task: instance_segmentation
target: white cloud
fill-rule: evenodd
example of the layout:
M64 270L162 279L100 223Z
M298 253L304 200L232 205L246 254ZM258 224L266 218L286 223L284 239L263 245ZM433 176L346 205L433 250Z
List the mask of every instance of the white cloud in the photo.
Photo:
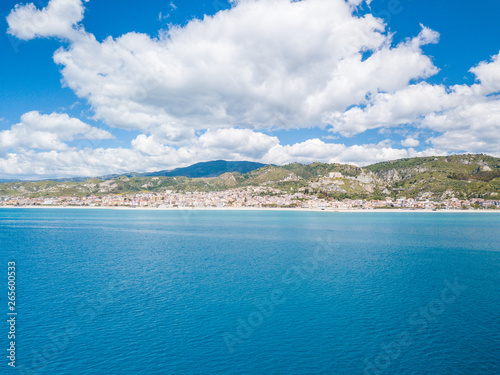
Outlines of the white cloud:
M164 155L173 149L164 145L154 136L149 136L142 134L138 136L131 142L132 148L146 155L156 156L160 155Z
M261 158L268 152L270 148L279 144L279 140L277 137L269 136L259 132L254 132L247 129L219 129L214 131L209 130L199 138L199 147L203 149L217 149L222 155L226 155L232 158L240 157L254 159L256 160Z
M91 104L97 118L112 126L149 132L151 127L167 126L175 133L186 134L186 129L211 129L234 126L251 129L308 127L322 125L328 114L366 101L366 96L382 91L391 92L403 88L413 79L426 78L438 72L430 58L421 53L421 45L436 42L439 34L426 28L416 37L391 48L392 36L384 31L383 21L368 14L362 17L354 16L352 7L343 0L312 0L297 2L286 0L240 0L230 9L200 20L193 20L184 27L174 27L161 33L158 39L132 32L115 39L109 38L101 42L82 30L73 35L69 49L61 48L54 55L55 62L61 65L65 84ZM21 16L22 6L13 11ZM179 138L173 135L171 142L178 142Z
M418 139L413 138L409 137L402 141L401 144L405 147L415 147L419 146L420 143Z
M440 34L423 26L420 34L395 45L382 20L369 15L357 16L356 7L362 6L363 0L311 0L296 2L288 0L232 0L232 8L200 20L193 20L183 27L173 26L155 38L135 32L99 41L81 26L84 9L82 0L51 0L46 8L38 11L33 4L17 6L8 17L9 33L25 40L41 37L57 37L69 40L70 44L55 51L54 61L62 67L63 83L91 105L96 117L113 127L141 131L128 148L87 148L79 151L68 147L66 142L80 138L99 139L111 138L111 134L63 114L42 115L34 111L22 116L21 122L0 133L0 146L4 152L0 160L0 171L6 176L50 176L100 175L109 173L166 169L214 159L253 160L276 164L292 162L346 162L364 165L389 159L458 151L499 153L500 109L498 93L500 89L500 54L470 69L477 77L477 84L452 86L434 85L422 81L438 72L431 59L422 53L421 46L438 42ZM327 127L333 134L324 139L335 139L336 135L353 136L371 129L387 129L410 124L418 129L400 143L408 149L393 148L391 141L350 146L313 139L290 145L281 145L278 138L257 131L263 129ZM425 141L429 148L421 153L412 149ZM438 134L424 140L429 131Z
M309 163L318 161L330 163L351 163L362 166L382 161L435 154L435 150L429 149L421 152L417 152L413 149L395 149L389 146L388 142L381 142L377 144L366 144L362 145L346 146L342 144L329 143L325 143L318 139L310 139L310 140L292 145L277 145L271 149L263 160L269 163L275 163L282 164L294 162Z
M499 155L500 151L499 144L500 146L500 100L492 100L460 106L446 112L437 114L431 114L425 117L422 125L444 133L439 136L430 138L428 142L438 149L448 152L459 151L464 151L474 153L489 153L493 155Z
M423 114L441 110L450 105L449 104L447 89L443 86L432 85L424 82L418 84L408 86L393 93L379 93L373 96L371 103L364 107L354 107L344 112L337 112L330 114L328 120L332 125L332 132L339 133L345 136L352 136L363 132L370 129L398 126L402 124L410 124L416 121Z
M477 79L481 82L481 86L483 89L483 93L487 95L487 94L498 93L500 92L500 53L492 57L492 62L486 62L484 61L480 63L475 67L471 68L470 71L476 75Z
M500 64L499 55L495 55L491 62L482 62L470 70L477 76L479 83L471 85L458 85L447 87L440 85L433 85L423 82L411 85L391 93L381 93L374 95L366 106L356 106L344 112L340 111L330 114L329 120L332 124L330 131L346 136L353 136L370 129L381 129L408 125L437 132L442 134L428 139L427 142L442 152L485 152L498 155L500 140L500 83ZM418 144L412 140L405 140L402 145L413 148Z
M21 122L12 126L9 130L0 131L0 149L4 152L10 150L29 149L56 150L67 150L68 146L63 142L78 139L96 140L101 139L108 139L114 137L108 132L103 130L89 125L76 118L72 118L65 114L53 113L49 115L43 115L36 111L32 111L21 116Z
M371 0L347 0L348 3L354 6L358 6L364 2L368 5L373 1Z
M83 19L84 7L81 0L50 0L46 8L38 10L32 2L26 5L17 5L12 12L8 15L7 20L9 26L8 33L15 36L20 39L29 40L38 37L46 37L73 38L76 32L75 25Z
M165 155L174 156L181 163L186 162L179 160L179 157L187 157L186 161L213 160L222 158L232 160L259 160L274 146L279 144L278 138L246 129L219 129L215 130L209 130L183 147L175 149L166 145L155 135L147 136L142 134L132 141L132 148L146 155L155 156Z
M461 107L468 106L481 102L495 100L482 95L482 88L478 85L467 86L463 85L457 85L449 88L442 85L432 85L425 82L421 82L404 88L393 93L378 93L371 98L370 103L363 107L359 106L354 107L344 112L338 112L330 114L329 120L332 124L331 132L337 133L347 136L353 136L370 129L395 127L408 124L419 125L441 132L442 128L432 126L432 122L424 120L429 116L442 115L452 112Z
M177 148L168 146L158 141L154 136L140 135L132 141L132 148L87 148L79 150L67 148L62 150L42 151L31 150L9 153L0 158L0 178L19 178L89 176L96 176L134 171L155 171L189 165L197 162L221 159L230 160L248 160L276 164L296 162L309 163L318 161L332 163L354 163L361 166L385 160L436 154L436 150L429 149L419 153L412 149L395 149L390 146L391 142L387 140L376 144L348 146L341 144L325 143L318 139L313 139L291 145L281 145L276 137L245 129L220 129L205 133L188 145Z
M458 152L463 151L475 153L489 153L493 155L500 155L500 101L500 64L499 55L494 55L491 62L482 62L470 70L475 74L480 83L471 86L463 85L453 87L453 92L449 95L454 105L450 105L448 109L444 111L425 114L421 122L421 126L443 133L442 135L428 139L428 143L432 144L437 148L447 152Z
M144 159L137 159L133 156L139 156L130 149L117 148L111 149L100 149L86 149L78 151L74 150L38 152L31 150L21 153L10 153L0 159L0 168L3 177L30 178L51 178L77 176L93 176L102 175L119 171L125 172L124 168L124 161L130 169L134 171L134 167L140 167Z

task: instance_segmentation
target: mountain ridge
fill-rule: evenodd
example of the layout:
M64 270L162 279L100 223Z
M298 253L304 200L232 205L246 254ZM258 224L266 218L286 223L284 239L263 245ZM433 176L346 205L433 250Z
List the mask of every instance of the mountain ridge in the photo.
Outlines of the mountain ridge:
M372 199L386 197L412 197L422 199L439 199L447 197L500 199L500 159L485 154L459 154L461 155L418 157L382 162L363 167L346 164L311 163L307 164L293 163L281 166L271 165L249 162L228 162L222 160L195 164L191 166L170 171L162 171L145 174L124 174L106 178L90 178L83 181L59 181L51 180L32 182L13 181L0 184L0 196L46 197L141 193L146 192L161 192L216 191L253 186L260 186L278 189L284 193L302 191L307 194L325 198L338 199L353 198ZM195 175L201 177L189 177L175 174L181 173Z
M191 165L187 167L172 169L174 170L168 170L146 173L142 173L143 176L150 177L162 176L169 177L175 177L182 176L192 178L213 177L217 177L228 172L236 172L244 174L265 166L267 164L247 161L234 161L216 160L214 161L202 162Z

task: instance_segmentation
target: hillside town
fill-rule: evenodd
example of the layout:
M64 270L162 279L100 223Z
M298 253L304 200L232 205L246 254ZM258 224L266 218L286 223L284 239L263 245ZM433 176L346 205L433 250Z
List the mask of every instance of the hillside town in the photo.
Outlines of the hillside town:
M118 207L172 209L211 208L266 208L334 210L387 209L410 209L414 210L423 209L429 210L452 209L500 209L500 200L485 200L478 198L463 200L456 198L438 199L429 197L425 199L403 198L392 198L388 197L383 200L348 199L338 200L327 198L322 198L299 191L292 194L286 193L276 188L264 187L244 187L215 192L177 192L170 190L163 193L156 193L148 192L136 194L108 195L99 196L93 195L80 197L72 196L50 197L52 198L38 197L34 198L7 196L0 196L0 206L28 207L32 206L79 207Z

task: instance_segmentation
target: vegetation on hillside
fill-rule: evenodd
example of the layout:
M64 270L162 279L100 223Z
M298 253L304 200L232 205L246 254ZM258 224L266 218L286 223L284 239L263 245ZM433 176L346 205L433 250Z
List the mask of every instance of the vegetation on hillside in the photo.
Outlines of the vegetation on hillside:
M395 198L404 197L439 199L455 197L461 199L478 198L500 200L500 159L485 155L467 155L403 159L379 163L362 168L351 165L318 163L306 165L295 163L282 166L267 165L244 173L233 171L224 172L221 162L209 163L202 163L193 168L186 170L206 176L218 169L216 177L191 178L184 176L146 176L139 174L128 174L113 177L109 176L101 178L39 181L11 181L0 184L0 195L5 196L43 197L66 196L80 196L156 192L219 191L237 187L262 186L279 189L287 193L301 192L322 198L345 199L382 199L388 196ZM234 162L231 168L253 168L259 165ZM206 164L207 170L202 168Z

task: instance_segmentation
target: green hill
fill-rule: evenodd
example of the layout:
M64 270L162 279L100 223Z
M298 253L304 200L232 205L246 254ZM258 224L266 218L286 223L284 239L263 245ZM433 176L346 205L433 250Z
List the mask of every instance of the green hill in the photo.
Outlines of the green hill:
M460 198L472 198L499 199L500 187L500 159L485 155L470 155L466 154L441 157L431 157L404 159L380 163L365 168L372 172L394 191L409 197L418 197L423 195L436 197L453 196Z
M174 191L178 192L195 191L219 191L231 188L251 186L262 186L279 189L284 192L303 192L307 194L338 199L350 198L379 199L389 196L395 198L401 197L439 199L455 197L462 199L471 198L500 199L500 159L486 155L468 155L460 155L403 159L379 163L362 168L351 165L318 163L306 165L295 163L282 166L264 165L247 162L223 162L199 163L190 167L172 171L174 176L162 175L148 176L141 174L130 174L113 177L88 179L84 180L14 181L0 183L0 195L5 196L44 197L100 195ZM180 174L202 175L194 178Z

